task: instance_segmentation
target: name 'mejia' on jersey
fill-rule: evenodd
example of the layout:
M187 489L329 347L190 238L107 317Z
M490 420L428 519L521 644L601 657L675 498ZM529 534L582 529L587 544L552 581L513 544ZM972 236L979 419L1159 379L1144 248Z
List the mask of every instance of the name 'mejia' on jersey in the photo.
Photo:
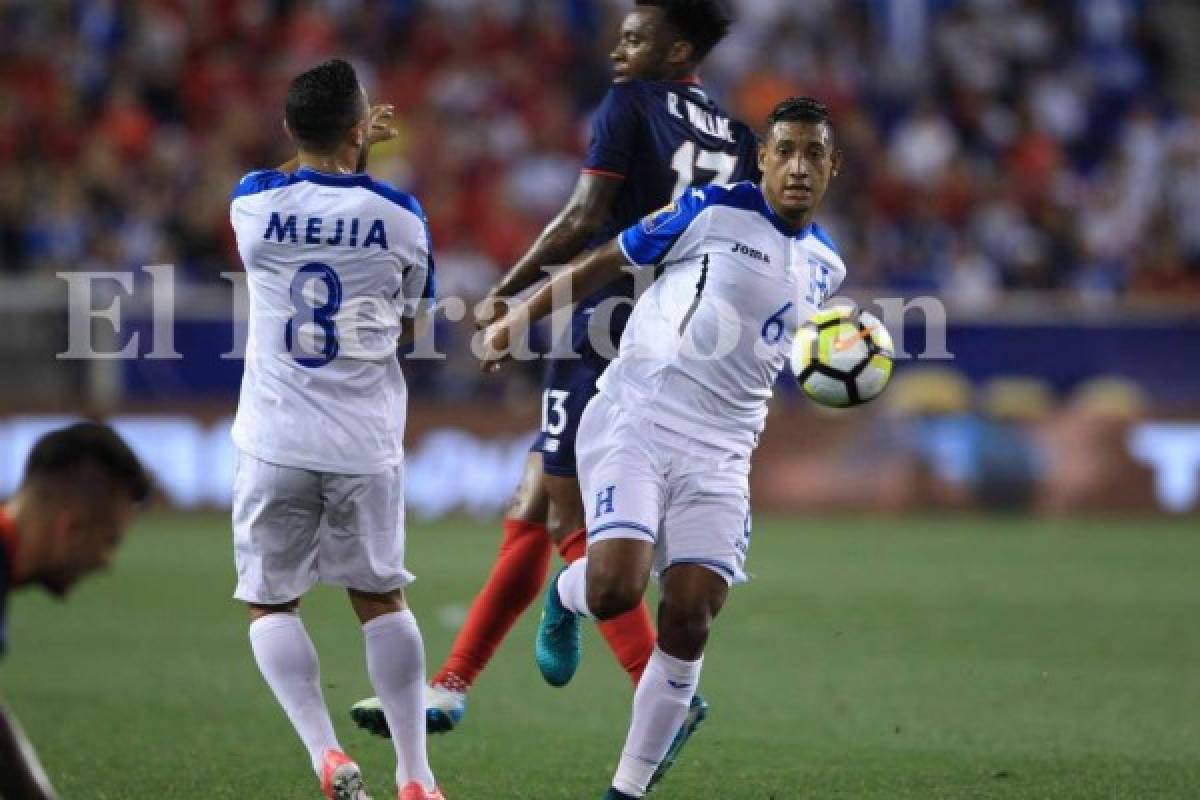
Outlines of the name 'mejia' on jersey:
M350 218L348 226L345 218L330 220L334 227L327 237L322 238L325 221L321 216L309 216L303 224L303 244L336 247L359 247L364 248L377 247L383 250L389 250L386 228L382 219L371 220L360 245L359 236L364 220ZM289 242L294 245L302 242L298 232L298 214L291 214L285 217L279 211L272 211L263 236L264 240L273 240L279 243Z

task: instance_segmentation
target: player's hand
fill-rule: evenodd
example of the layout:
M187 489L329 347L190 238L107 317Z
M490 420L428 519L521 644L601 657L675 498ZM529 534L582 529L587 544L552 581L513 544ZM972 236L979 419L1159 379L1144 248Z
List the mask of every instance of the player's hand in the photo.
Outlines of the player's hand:
M394 120L394 106L389 104L371 106L369 114L369 121L368 142L370 146L393 139L399 135L399 131Z
M482 331L502 317L507 309L506 299L490 291L486 296L475 305L473 312L476 328Z
M503 363L511 358L510 345L513 334L511 326L512 316L508 315L490 324L480 333L481 339L481 370L486 373L498 370Z

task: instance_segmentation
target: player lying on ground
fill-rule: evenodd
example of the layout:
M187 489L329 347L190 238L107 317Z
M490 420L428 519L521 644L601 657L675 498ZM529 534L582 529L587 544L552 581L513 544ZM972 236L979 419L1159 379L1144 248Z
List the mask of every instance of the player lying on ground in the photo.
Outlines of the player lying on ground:
M700 87L696 74L706 56L727 33L731 17L719 0L640 0L624 20L612 57L616 81L595 116L590 150L573 196L528 252L498 284L480 307L480 324L491 321L502 299L512 298L540 280L548 269L568 262L586 248L600 245L645 215L665 205L689 187L758 177L754 134L718 107ZM451 730L463 717L468 691L514 624L543 586L554 548L568 564L586 552L583 511L575 462L575 438L579 419L615 349L629 312L627 300L613 311L610 306L630 296L631 282L620 281L597 291L576 309L568 341L560 342L546 372L541 432L526 462L524 474L506 515L497 561L442 666L432 679L427 713L430 733ZM635 686L652 651L655 633L643 605L600 625L600 631ZM357 704L351 713L361 726L386 736L386 723L374 698ZM683 735L699 722L704 708L699 698Z
M107 426L95 423L80 423L45 435L33 445L18 492L0 508L0 656L6 648L5 613L10 589L39 585L54 595L63 596L84 576L108 567L130 524L135 506L145 500L150 491L149 479L135 455L121 438ZM0 708L0 798L7 800L53 800L57 795L19 725Z
M251 646L259 668L307 750L326 798L366 800L360 769L341 749L322 695L317 655L297 610L301 597L318 581L344 587L362 625L369 676L394 734L399 800L442 800L426 756L424 713L424 657L422 639L403 590L414 577L404 568L403 437L408 394L396 352L432 309L434 277L431 247L423 213L415 199L364 173L371 138L387 138L386 109L372 112L350 64L334 59L294 78L287 96L285 128L300 150L289 171L269 170L248 174L233 191L231 217L249 285L250 313L245 369L233 435L239 451L233 498L233 528L238 580L235 596L249 605Z
M496 366L531 323L574 297L585 296L629 269L658 276L637 302L621 341L620 353L603 375L580 423L578 460L588 525L588 556L565 568L549 586L536 649L540 669L565 677L573 673L580 660L580 617L607 620L640 604L652 571L661 581L657 645L636 690L628 736L608 798L641 798L687 712L697 685L710 626L726 600L730 584L741 582L750 536L748 481L751 455L763 427L774 383L790 352L794 332L841 283L846 270L832 243L811 219L840 160L827 110L809 98L781 102L769 118L767 138L758 151L763 181L689 190L672 206L625 230L619 237L556 276L484 333L486 366Z

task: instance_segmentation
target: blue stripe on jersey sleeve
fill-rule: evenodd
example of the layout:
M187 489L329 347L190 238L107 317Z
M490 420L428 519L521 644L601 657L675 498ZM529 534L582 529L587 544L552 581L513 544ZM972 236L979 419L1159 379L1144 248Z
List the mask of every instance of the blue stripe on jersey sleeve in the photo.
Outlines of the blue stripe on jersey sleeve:
M821 242L833 252L841 258L841 253L830 236L819 224L813 223L810 228L810 232L817 240Z
M380 196L407 210L425 222L426 217L421 206L415 197L385 182L368 178L364 186ZM428 227L426 223L427 232Z
M242 178L231 193L231 200L241 197L256 194L273 189L282 188L296 182L297 177L274 169L252 171Z
M639 266L658 265L704 209L711 204L714 193L711 186L704 189L693 189L686 192L669 206L646 217L620 234L619 245L632 264Z
M432 237L427 218L418 200L413 196L380 181L373 181L372 190L402 206L420 220L426 237L427 253L428 253L426 282L423 288L421 298L425 300L432 301L436 299L436 285L435 262L433 251Z

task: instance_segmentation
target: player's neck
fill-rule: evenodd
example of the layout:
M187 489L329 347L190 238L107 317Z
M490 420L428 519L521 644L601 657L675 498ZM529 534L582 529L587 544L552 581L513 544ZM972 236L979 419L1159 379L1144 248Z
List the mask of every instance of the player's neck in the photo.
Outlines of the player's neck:
M783 226L789 229L795 234L799 234L804 231L811 225L814 215L812 208L791 216L779 210L768 193L764 189L763 194L767 206Z
M302 150L297 157L297 168L306 168L328 174L356 174L358 165L357 157L346 153L322 154L309 153Z
M690 66L668 71L660 80L670 82L695 84L699 85L700 81L696 66Z

